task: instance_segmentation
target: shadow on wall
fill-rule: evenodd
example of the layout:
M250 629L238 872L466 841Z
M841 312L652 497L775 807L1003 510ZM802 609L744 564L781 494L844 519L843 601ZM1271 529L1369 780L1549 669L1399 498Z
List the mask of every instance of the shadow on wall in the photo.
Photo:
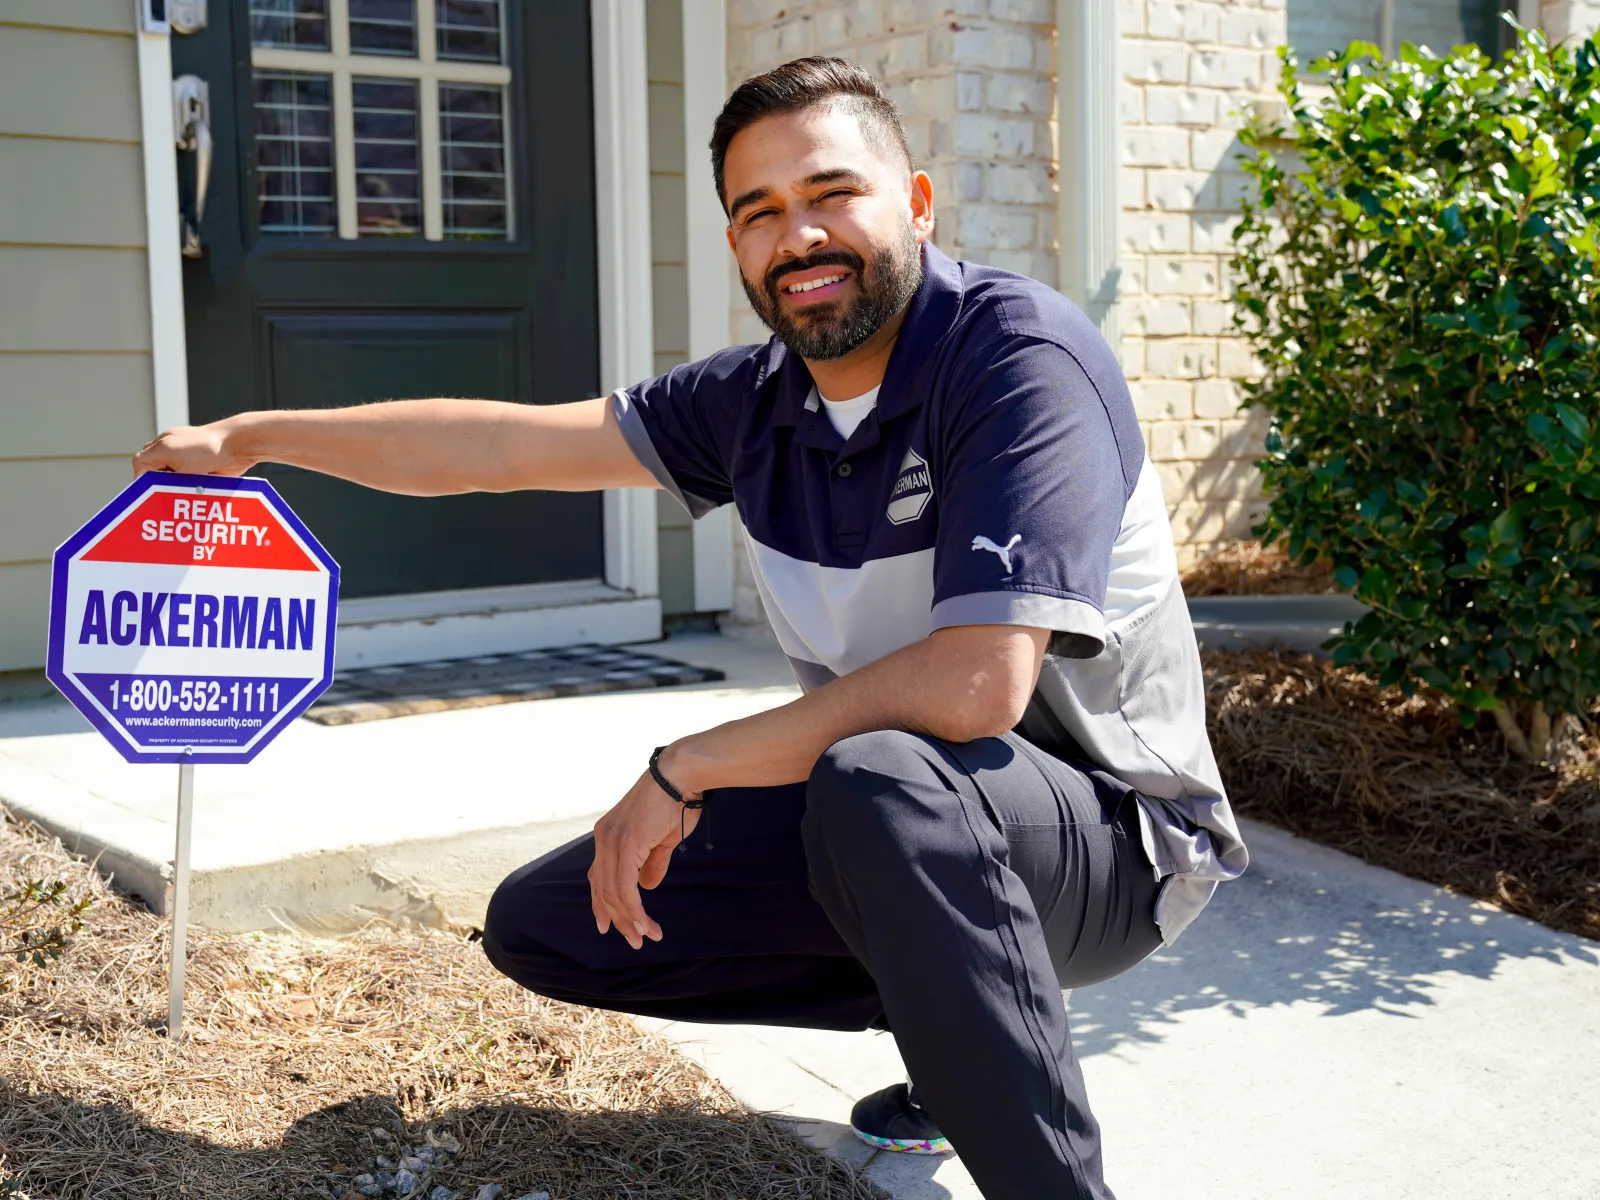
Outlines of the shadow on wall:
M1600 965L1600 944L1550 930L1526 920L1299 841L1282 832L1252 825L1244 835L1258 857L1241 880L1221 886L1210 906L1173 947L1160 950L1135 969L1105 983L1073 991L1069 998L1072 1033L1080 1056L1106 1053L1128 1044L1161 1042L1165 1027L1189 1011L1219 1008L1240 1016L1255 1008L1309 1001L1330 1018L1370 1009L1405 1019L1433 1002L1433 992L1446 975L1487 979L1508 959L1538 958L1559 965L1577 962Z

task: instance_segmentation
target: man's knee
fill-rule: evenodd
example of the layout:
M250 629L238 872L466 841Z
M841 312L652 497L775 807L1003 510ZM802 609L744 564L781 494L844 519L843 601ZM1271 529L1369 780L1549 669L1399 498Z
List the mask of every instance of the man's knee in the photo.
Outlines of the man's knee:
M909 801L907 783L928 777L936 750L926 738L902 731L886 730L859 734L837 741L820 756L808 779L806 812L803 829L808 849L819 839L847 838L872 840L892 834L900 812Z
M514 872L501 883L491 898L485 914L481 946L491 965L524 988L546 996L558 988L562 974L562 956L539 936L539 931L560 919L543 900L543 893L531 864Z

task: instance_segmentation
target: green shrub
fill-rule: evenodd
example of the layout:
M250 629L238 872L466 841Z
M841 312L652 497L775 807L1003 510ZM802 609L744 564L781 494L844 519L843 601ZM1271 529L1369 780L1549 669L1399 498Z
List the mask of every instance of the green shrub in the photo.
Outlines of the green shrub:
M1340 582L1373 610L1331 643L1336 661L1358 665L1410 690L1423 680L1458 701L1464 725L1491 710L1514 751L1543 759L1559 714L1582 715L1600 692L1600 536L1600 436L1596 420L1600 362L1600 56L1593 43L1553 49L1535 32L1498 65L1471 47L1441 59L1407 45L1395 61L1362 42L1310 66L1322 78L1309 88L1286 51L1281 74L1289 127L1256 119L1242 136L1253 187L1236 232L1237 321L1265 364L1265 377L1247 386L1247 401L1271 415L1263 472L1271 506L1258 533L1268 542L1283 539L1296 562L1331 559Z

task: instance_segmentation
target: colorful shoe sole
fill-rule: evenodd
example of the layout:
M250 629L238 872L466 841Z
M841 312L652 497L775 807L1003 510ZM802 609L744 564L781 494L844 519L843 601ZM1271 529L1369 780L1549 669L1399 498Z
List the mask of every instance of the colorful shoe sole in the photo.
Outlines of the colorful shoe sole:
M906 1140L885 1138L863 1132L852 1127L852 1131L862 1141L877 1148L892 1152L928 1155L942 1155L951 1153L952 1147L945 1137L926 1140Z

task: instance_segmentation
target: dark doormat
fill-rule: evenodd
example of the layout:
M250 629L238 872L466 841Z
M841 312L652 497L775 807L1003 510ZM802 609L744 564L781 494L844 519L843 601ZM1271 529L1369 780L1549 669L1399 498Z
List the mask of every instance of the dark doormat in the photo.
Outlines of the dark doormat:
M660 656L588 643L573 647L355 670L341 673L305 715L308 719L326 725L343 725L400 716L552 698L725 680L721 670L695 666Z

